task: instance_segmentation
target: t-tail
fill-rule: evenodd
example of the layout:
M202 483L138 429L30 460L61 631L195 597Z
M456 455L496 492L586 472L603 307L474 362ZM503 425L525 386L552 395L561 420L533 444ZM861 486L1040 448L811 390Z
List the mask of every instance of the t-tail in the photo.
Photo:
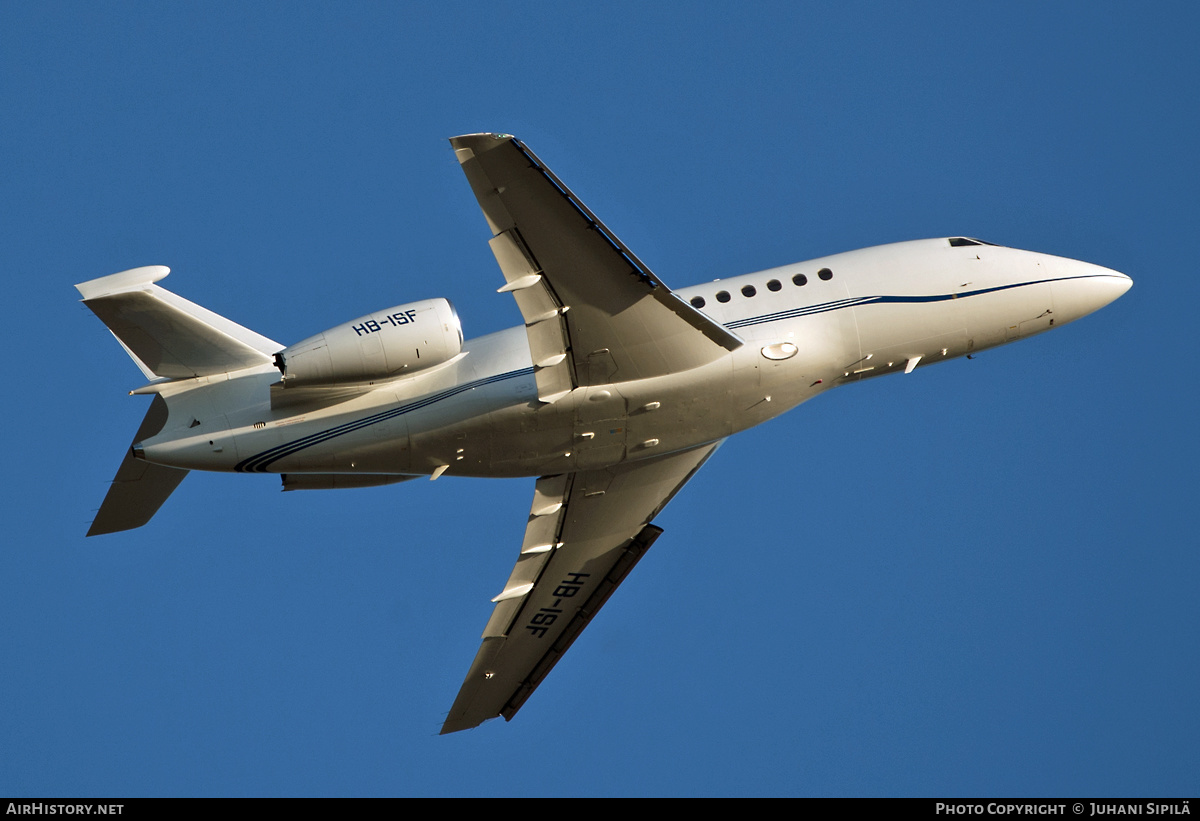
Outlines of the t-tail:
M154 399L133 441L138 443L162 431L168 420L168 403L159 392L160 386L272 364L272 355L284 347L154 284L170 273L166 266L149 266L133 269L76 285L85 305L107 326L150 383L137 393L154 393ZM188 470L153 464L136 458L131 445L87 534L91 536L136 528L148 522L187 474Z

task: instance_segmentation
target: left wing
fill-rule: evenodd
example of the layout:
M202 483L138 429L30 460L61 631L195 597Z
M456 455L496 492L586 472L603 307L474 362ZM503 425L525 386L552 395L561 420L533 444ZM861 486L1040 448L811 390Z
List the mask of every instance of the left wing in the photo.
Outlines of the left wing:
M637 462L627 462L608 468L544 477L537 481L521 554L503 591L493 600L497 604L484 632L482 644L444 724L441 734L472 728L498 715L510 720L662 531L649 523L719 446L719 442L686 451Z

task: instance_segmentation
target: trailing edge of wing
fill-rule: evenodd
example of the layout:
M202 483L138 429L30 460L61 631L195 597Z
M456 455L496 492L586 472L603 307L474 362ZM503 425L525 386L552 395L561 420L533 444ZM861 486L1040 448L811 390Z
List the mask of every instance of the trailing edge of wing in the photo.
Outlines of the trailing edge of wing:
M544 477L537 481L521 552L484 631L482 643L442 729L442 734L468 729L497 716L512 718L662 531L649 523L718 447L719 443L640 462L628 462L609 468Z
M508 135L474 134L450 139L494 236L490 243L502 271L524 317L537 370L539 394L546 402L575 386L601 384L656 376L698 367L743 344L739 337L677 297L520 141Z
M107 326L147 377L187 378L228 372L271 363L273 354L284 347L264 337L154 284L170 272L165 266L145 266L76 285L85 305Z

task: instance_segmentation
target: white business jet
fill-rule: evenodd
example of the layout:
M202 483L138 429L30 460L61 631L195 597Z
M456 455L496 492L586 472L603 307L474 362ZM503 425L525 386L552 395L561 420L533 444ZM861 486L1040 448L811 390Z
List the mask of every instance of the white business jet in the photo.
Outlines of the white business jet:
M170 273L165 266L142 267L79 284L84 303L107 325L149 381L132 392L155 397L87 535L117 532L146 524L190 469L281 474L284 490L376 486L424 476L536 477L527 525L513 571L499 592L474 661L441 732L469 729L497 715L510 720L662 531L652 520L726 439L846 382L925 367L1059 327L1109 304L1132 285L1128 276L1096 265L960 237L920 240L858 250L675 291L665 286L522 142L507 134L473 134L450 140L494 237L488 242L526 324L464 342L459 319L447 299L426 299L371 313L286 348L153 284Z

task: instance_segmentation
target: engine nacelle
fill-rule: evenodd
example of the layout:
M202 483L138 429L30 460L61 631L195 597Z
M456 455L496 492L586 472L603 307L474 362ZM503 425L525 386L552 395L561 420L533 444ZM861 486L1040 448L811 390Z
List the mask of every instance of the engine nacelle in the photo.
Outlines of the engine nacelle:
M441 364L461 353L463 337L459 318L449 300L438 298L401 305L362 317L296 343L275 355L275 363L282 373L284 387L368 382L393 378Z

